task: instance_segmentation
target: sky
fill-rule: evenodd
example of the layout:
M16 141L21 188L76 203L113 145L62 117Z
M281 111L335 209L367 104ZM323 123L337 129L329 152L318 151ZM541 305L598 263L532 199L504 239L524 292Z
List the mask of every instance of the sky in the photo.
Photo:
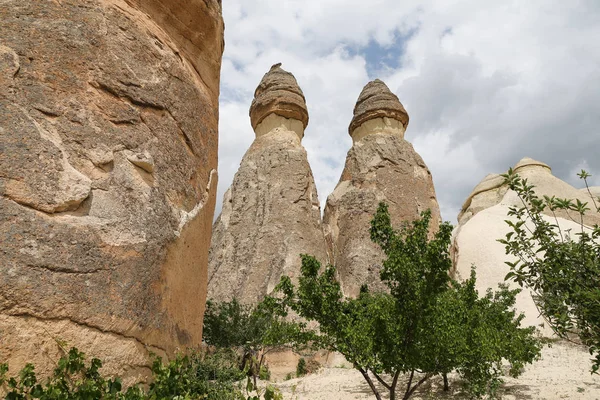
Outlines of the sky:
M307 151L322 206L337 184L352 142L348 130L354 105L363 86L375 78L382 79L399 98L411 118L404 138L412 143L431 171L443 218L455 224L461 205L477 183L489 173L502 173L526 156L550 164L554 175L578 187L583 186L575 174L583 168L592 174L591 185L600 185L600 0L413 1L409 0L223 0L226 41L221 74L219 168L219 183L216 214L220 213L223 194L229 186L244 154L254 139L248 112L255 88L272 64L281 62L284 69L294 74L306 97L310 120L302 143Z

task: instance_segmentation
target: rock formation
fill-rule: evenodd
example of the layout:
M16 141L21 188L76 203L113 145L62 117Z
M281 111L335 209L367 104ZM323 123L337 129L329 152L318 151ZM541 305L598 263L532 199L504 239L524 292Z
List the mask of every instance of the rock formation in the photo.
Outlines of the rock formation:
M293 75L280 68L280 64L275 64L263 78L255 92L255 97L250 108L250 119L257 137L244 156L231 186L224 196L222 212L213 227L213 235L209 259L209 282L208 297L220 301L229 300L234 297L246 304L256 303L272 291L283 274L295 278L300 274L300 253L310 254L326 262L326 250L320 219L320 207L312 173L301 140L308 122L308 114L303 94Z
M324 229L332 262L337 268L345 296L356 296L362 284L368 284L371 289L384 289L379 279L379 274L383 253L378 246L371 242L369 233L370 223L380 201L384 201L388 204L393 223L409 222L419 217L420 212L430 208L432 212L432 227L438 227L440 220L439 207L436 198L431 174L421 157L416 153L412 145L403 138L409 120L408 115L399 100L381 80L375 80L366 85L360 95L354 110L354 116L348 129L354 144L347 154L345 167L339 182L333 193L328 197L324 215Z
M56 338L104 360L106 373L123 375L129 383L147 375L148 351L170 356L177 348L200 345L207 276L207 262L216 188L219 77L223 42L223 25L220 0L163 1L155 0L107 0L31 1L9 0L0 2L0 244L0 360L9 362L12 371L20 369L26 361L35 363L37 371L44 374L52 370L59 351Z
M490 174L480 182L466 200L458 217L459 225L455 228L453 242L456 275L460 280L469 276L473 264L477 270L477 289L484 293L487 288L497 289L497 285L503 281L510 268L503 262L512 260L505 253L504 245L496 241L506 236L510 229L506 221L509 206L522 206L515 192L509 190L502 177L497 174ZM514 171L534 185L536 194L540 197L545 195L580 200L591 204L589 193L575 188L552 175L550 167L543 163L525 157L513 167ZM537 325L544 323L532 299L529 291L525 289L517 296L516 310L525 313L524 325ZM563 230L571 229L576 232L579 226L563 211L556 211L559 223ZM588 225L600 224L600 213L589 212L584 222ZM551 335L551 330L547 326L541 331L547 335Z
M481 294L489 288L496 290L510 270L504 261L513 261L505 252L505 246L496 240L504 237L511 230L506 223L509 206L522 206L515 192L509 190L502 177L497 174L490 174L480 182L466 200L458 217L459 223L453 234L453 250L455 262L455 277L460 280L468 277L473 265L477 274L476 287ZM598 387L597 382L589 373L590 365L590 357L586 347L556 339L551 329L540 315L527 288L523 288L517 296L515 310L526 315L521 324L525 326L536 326L543 336L553 339L552 347L542 347L542 359L527 367L523 376L518 378L517 384L526 383L528 394L536 398L556 398L536 395L550 385L551 389L546 393L564 393L558 397L569 398L594 398ZM591 204L589 192L577 189L553 176L549 165L524 157L514 168L515 172L535 186L534 190L539 197L546 195L580 200ZM579 231L579 225L575 223L563 212L557 211L559 224L566 235L569 228L574 232ZM565 394L565 388L577 381L580 387L585 378L587 384L585 394L575 393ZM600 222L600 214L589 212L584 223L590 226ZM510 288L519 288L515 283L510 283ZM555 222L554 217L547 216L550 222Z

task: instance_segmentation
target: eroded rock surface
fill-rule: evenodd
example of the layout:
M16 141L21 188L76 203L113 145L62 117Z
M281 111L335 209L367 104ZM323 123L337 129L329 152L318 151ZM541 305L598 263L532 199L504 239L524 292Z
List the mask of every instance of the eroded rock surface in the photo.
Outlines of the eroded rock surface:
M98 0L26 1L9 0L0 2L0 244L0 358L17 371L27 362L35 362L37 371L44 375L54 368L53 360L60 356L56 338L104 360L107 373L122 374L132 382L147 374L148 351L170 355L178 348L200 345L207 275L206 270L216 188L219 69L223 45L223 26L220 1L144 1Z
M403 139L409 117L398 99L383 82L376 80L366 85L358 100L349 130L354 142L347 155L345 167L339 182L334 191L328 198L324 214L324 228L332 262L336 266L345 296L358 296L361 285L366 284L372 289L381 290L385 289L378 277L384 255L380 248L371 242L369 233L370 223L380 201L384 201L388 204L393 223L397 225L403 222L409 222L419 217L420 213L430 208L432 212L432 226L437 227L441 219L431 174L421 157L416 152L411 144Z
M308 113L304 96L293 75L282 69L280 64L275 64L263 78L255 91L255 96L251 105L250 112L251 124L255 131L264 119L273 114L292 120L301 121L304 130L308 123Z
M224 301L234 297L246 304L256 303L272 291L284 274L296 279L300 274L300 253L311 254L326 263L326 251L321 224L319 203L312 173L301 141L308 118L304 101L299 101L298 95L301 91L292 75L276 65L264 76L256 92L256 98L250 110L251 121L262 121L255 126L256 138L243 158L231 186L224 196L222 212L213 227L213 235L209 259L209 298ZM290 103L298 114L287 114ZM270 99L268 109L263 107L262 99ZM280 85L272 82L285 82L286 89L282 90Z
M507 215L510 206L523 206L515 192L509 190L502 177L497 174L491 174L482 180L468 197L458 217L459 223L453 234L453 248L455 261L456 277L460 279L468 278L471 270L471 266L475 266L477 274L477 288L483 293L488 288L497 289L499 283L503 283L509 268L504 262L513 261L505 252L505 246L497 241L505 236L511 230L504 220L509 219ZM577 199L591 204L590 194L586 191L577 189L552 175L551 169L547 164L528 158L524 158L514 166L513 170L535 187L534 190L539 197L546 195L561 198ZM528 290L524 289L517 297L516 310L525 313L524 324L538 326L543 323L542 333L551 337L552 333L539 313ZM565 235L570 231L577 232L581 227L571 219L575 215L556 210L556 218L550 213L547 217L552 224L558 221ZM600 214L590 210L583 221L587 225L600 224Z

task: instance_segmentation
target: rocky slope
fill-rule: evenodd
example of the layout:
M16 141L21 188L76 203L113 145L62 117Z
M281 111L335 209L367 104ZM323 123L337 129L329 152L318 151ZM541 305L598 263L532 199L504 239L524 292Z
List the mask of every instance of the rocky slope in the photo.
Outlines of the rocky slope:
M256 134L256 138L244 156L231 186L224 196L222 212L213 227L213 235L209 259L209 282L208 297L222 301L235 297L243 303L255 303L271 292L282 276L286 275L296 278L300 270L300 253L308 253L326 262L326 250L321 225L319 203L312 173L301 140L308 121L308 114L303 94L292 74L285 71L277 64L264 76L255 93L255 98L250 109L251 122Z
M354 144L347 154L345 167L339 182L334 191L328 198L324 214L324 228L333 264L336 265L345 295L356 296L362 284L368 284L370 288L384 289L379 279L379 274L383 253L370 239L370 222L381 200L388 204L392 220L395 225L416 219L423 210L432 209L432 226L439 226L440 214L431 174L423 160L404 137L409 118L401 103L382 81L376 80L366 85L359 97L349 129Z
M59 350L56 340L62 340L104 360L106 372L125 376L126 381L141 379L147 372L148 351L171 355L177 349L201 344L203 306L206 294L206 268L216 188L219 75L223 43L223 25L220 0L175 1L107 0L31 1L9 0L0 3L0 244L0 360L8 361L14 371L30 360L43 375L52 369Z

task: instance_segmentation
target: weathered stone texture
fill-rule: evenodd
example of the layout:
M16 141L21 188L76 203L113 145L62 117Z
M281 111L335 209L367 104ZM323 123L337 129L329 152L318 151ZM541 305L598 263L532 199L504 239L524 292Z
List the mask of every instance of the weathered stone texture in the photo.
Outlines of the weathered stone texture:
M597 195L599 188L591 187L589 193L587 189L577 189L552 175L550 166L542 162L525 157L513 167L514 172L527 179L529 183L535 185L535 192L540 197L546 196L573 199L578 199L593 206L590 194ZM509 190L500 174L489 174L473 190L464 203L458 217L459 225L464 225L474 216L481 211L501 203L507 207L511 205L518 206L522 205L515 193ZM585 217L589 225L600 224L600 216L592 212ZM570 219L569 214L564 211L556 210L556 215L566 219ZM549 210L549 216L554 216Z
M405 129L408 125L409 117L406 111L396 95L390 91L386 84L378 79L368 83L361 92L358 99L353 112L353 118L349 126L349 134L353 136L354 131L367 121L379 118L389 118L400 122Z
M257 126L268 116L274 114L284 117L288 119L300 121L303 125L303 130L308 124L308 113L303 93L292 74L282 69L280 64L276 64L271 67L270 71L266 73L255 91L255 96L250 109L251 126L256 130Z
M348 153L340 181L332 194L328 197L324 215L323 225L333 264L337 267L339 277L345 296L358 296L361 285L367 284L370 289L381 290L385 288L378 277L384 255L380 248L370 241L370 223L380 201L385 201L389 206L390 214L395 225L412 221L428 208L432 211L432 227L437 227L441 219L431 174L421 157L417 154L412 145L402 137L409 117L395 117L384 110L404 110L398 100L381 81L375 81L366 85L357 105L350 132L355 142ZM375 107L379 102L369 103L369 99L384 99L385 109L380 113ZM364 120L362 116L366 111L372 118ZM355 120L363 120L362 125L354 126Z
M89 0L27 1L8 0L0 2L0 260L0 360L8 361L14 371L30 360L43 375L52 369L59 350L54 338L62 339L106 361L106 372L124 374L134 381L147 372L148 350L171 355L176 349L200 344L206 284L206 268L216 187L219 65L224 41L220 1L151 1Z
M303 129L302 121L286 118L276 113L277 105L256 128L257 136L242 160L231 186L225 194L222 211L213 228L213 235L209 259L209 282L208 297L221 301L229 300L234 297L246 304L256 303L272 291L283 274L296 279L300 272L300 253L312 254L322 261L326 261L326 249L321 224L319 203L312 173L301 140ZM272 82L284 76L291 91L295 93L301 93L293 76L276 66L262 80L259 90L265 82ZM251 110L251 118L264 111L253 104ZM271 98L271 93L261 93L257 88L257 95L262 98ZM279 91L278 85L265 90ZM306 106L302 100L300 107L306 111ZM275 104L281 104L280 98L275 98Z

